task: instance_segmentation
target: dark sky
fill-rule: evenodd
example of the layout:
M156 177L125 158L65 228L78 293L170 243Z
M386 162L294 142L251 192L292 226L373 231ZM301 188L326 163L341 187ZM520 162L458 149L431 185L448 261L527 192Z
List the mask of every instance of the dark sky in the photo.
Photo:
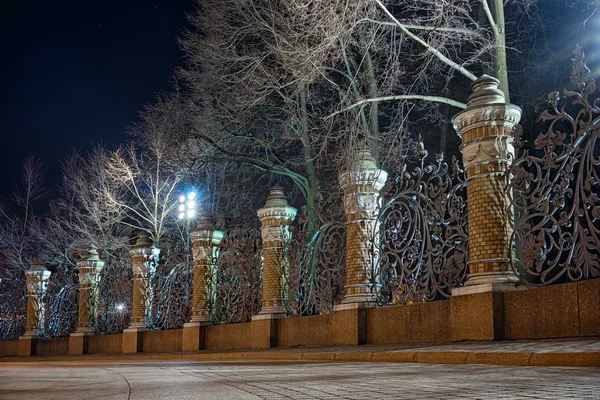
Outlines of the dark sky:
M47 185L60 181L60 163L74 148L87 150L95 143L101 142L112 145L128 140L125 129L136 117L143 105L153 101L157 92L170 90L173 68L181 63L182 55L176 44L176 39L187 25L186 13L194 10L193 0L105 0L101 1L31 0L3 0L0 9L0 47L2 54L0 65L1 108L0 133L2 140L0 163L0 198L9 196L15 182L19 179L22 161L33 151L44 160Z
M194 10L194 0L105 0L101 1L31 0L2 0L0 7L0 78L1 98L0 133L2 142L0 160L0 198L8 197L20 175L22 161L33 152L45 161L46 182L50 186L60 181L60 164L73 148L87 150L95 143L102 142L110 146L129 140L124 129L135 120L143 105L153 101L157 92L170 90L173 68L181 63L182 53L177 47L176 38L187 25L185 14ZM549 14L562 16L561 22L553 25L550 47L564 48L566 64L575 41L582 42L589 57L595 59L599 24L594 19L582 27L581 20L590 13L565 6L560 2L561 10ZM557 4L552 0L544 0L542 7Z

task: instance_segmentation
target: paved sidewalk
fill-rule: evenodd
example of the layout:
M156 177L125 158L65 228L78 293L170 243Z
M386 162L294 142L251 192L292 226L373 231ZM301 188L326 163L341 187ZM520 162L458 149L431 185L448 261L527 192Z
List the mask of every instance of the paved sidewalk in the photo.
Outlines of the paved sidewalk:
M337 399L358 400L381 399L441 400L522 399L581 399L598 400L600 392L600 368L498 366L494 365L455 365L427 364L294 361L249 361L147 360L124 361L103 361L0 363L0 400L62 400L79 399L128 400L172 400L231 399L241 400L264 399L272 400L289 399L307 400L312 399Z
M326 361L379 362L395 362L441 364L481 364L527 366L551 366L600 367L600 337L581 340L520 341L486 342L468 342L441 344L400 345L375 346L371 345L316 348L281 348L226 351L204 351L180 353L97 354L76 356L0 358L0 362L63 361L144 360L282 360L296 361L301 360Z

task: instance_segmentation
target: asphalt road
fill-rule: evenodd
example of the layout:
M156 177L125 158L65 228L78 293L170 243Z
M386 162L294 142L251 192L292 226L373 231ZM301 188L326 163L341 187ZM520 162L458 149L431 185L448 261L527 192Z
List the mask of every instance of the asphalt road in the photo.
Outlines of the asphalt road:
M208 362L175 360L171 361L55 362L0 363L0 399L45 399L98 399L115 400L138 399L143 400L160 399L356 399L600 399L600 368L536 367L519 367L480 365L451 365L384 363L262 362Z

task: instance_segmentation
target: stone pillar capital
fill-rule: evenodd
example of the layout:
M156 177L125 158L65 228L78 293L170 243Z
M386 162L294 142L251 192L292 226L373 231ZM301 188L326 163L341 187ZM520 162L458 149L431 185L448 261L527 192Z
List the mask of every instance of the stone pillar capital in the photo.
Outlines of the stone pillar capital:
M91 249L86 253L86 257L78 261L77 264L79 270L79 274L96 274L100 273L104 265L104 261L100 260L99 255L96 249Z
M278 225L282 222L291 222L295 217L297 212L297 208L291 207L288 203L283 186L276 185L271 188L267 197L264 207L258 210L257 213L262 224L273 225Z
M472 93L469 97L467 104L467 108L455 115L452 121L455 129L462 139L463 144L463 148L473 141L498 140L498 136L505 136L507 141L512 141L512 137L511 133L514 126L519 122L522 112L521 108L515 105L506 103L504 95L498 88L499 81L495 78L485 75L483 75L472 83ZM486 127L490 129L480 129Z
M31 266L25 273L27 278L38 278L44 281L48 279L51 273L43 262L40 257L36 256L32 262Z
M369 150L358 152L354 165L354 169L341 173L338 178L340 185L344 192L343 199L347 222L354 221L372 219L376 218L379 208L378 199L380 190L384 187L388 177L388 172L377 168L375 161Z
M224 232L220 230L216 230L212 221L208 216L202 216L199 221L197 225L196 229L190 232L190 238L194 247L210 245L214 245L215 246L219 245L223 238Z

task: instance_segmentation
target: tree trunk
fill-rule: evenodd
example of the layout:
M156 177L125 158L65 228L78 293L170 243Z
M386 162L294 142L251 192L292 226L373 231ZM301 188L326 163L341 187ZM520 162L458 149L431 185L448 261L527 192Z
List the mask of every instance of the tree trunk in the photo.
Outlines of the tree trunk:
M506 102L510 102L509 84L508 80L506 51L505 32L504 5L502 0L490 0L492 13L495 22L494 37L494 45L492 51L492 75L500 80L499 89L505 94Z
M315 163L315 157L310 138L307 107L307 97L308 91L305 85L301 83L300 90L300 105L301 109L300 122L300 134L303 150L304 159L306 163L306 169L308 184L306 192L307 217L308 219L307 232L312 235L318 227L318 218L315 199L316 193L318 189L318 181Z

